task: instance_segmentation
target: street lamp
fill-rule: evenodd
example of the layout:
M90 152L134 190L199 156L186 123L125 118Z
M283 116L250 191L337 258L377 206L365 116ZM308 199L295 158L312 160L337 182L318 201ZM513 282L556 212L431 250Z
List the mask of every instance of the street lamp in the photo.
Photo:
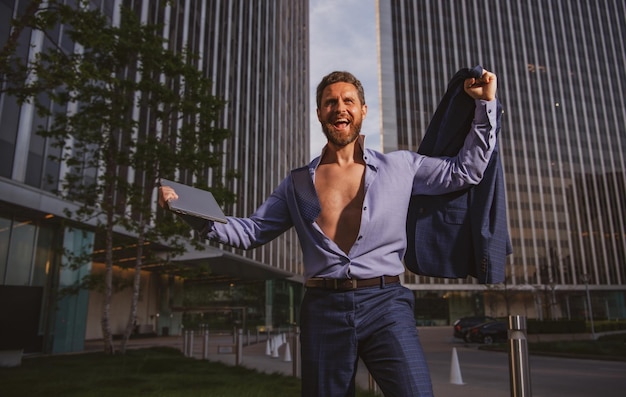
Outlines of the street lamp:
M582 276L583 281L585 282L586 290L587 305L588 307L589 315L591 326L592 339L594 340L596 339L595 332L593 314L591 303L589 287L590 276L586 273L585 272Z

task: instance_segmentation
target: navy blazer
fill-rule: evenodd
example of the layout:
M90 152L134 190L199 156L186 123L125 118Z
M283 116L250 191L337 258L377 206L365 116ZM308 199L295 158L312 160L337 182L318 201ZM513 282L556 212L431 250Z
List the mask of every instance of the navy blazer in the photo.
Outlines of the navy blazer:
M506 219L506 204L503 171L497 142L483 177L479 184L458 192L435 196L417 195L412 197L407 216L407 251L405 255L405 266L411 271L420 275L449 278L464 278L470 275L477 278L479 283L499 283L504 281L506 256L512 252ZM483 69L479 65L471 69L465 68L458 71L450 81L446 92L429 125L418 152L430 156L455 156L463 144L472 123L475 109L475 101L464 92L463 83L467 77L481 77ZM498 100L496 135L501 130L502 106Z

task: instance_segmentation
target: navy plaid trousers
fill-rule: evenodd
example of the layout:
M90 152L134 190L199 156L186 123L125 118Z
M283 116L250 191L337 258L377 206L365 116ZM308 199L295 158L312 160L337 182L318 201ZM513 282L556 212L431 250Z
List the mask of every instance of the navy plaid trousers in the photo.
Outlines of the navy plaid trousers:
M343 397L354 396L356 372L359 356L365 364L386 397L433 396L429 371L424 356L414 318L414 298L412 292L398 283L346 291L333 291L321 289L307 289L301 306L302 396L311 397Z

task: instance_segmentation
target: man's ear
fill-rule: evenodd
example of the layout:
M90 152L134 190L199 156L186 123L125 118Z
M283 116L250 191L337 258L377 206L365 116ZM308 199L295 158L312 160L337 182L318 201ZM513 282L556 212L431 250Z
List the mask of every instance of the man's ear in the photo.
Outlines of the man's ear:
M362 107L363 119L367 118L366 117L368 108L367 105L363 105Z
M318 107L316 110L318 121L322 122L321 121L320 114L320 111Z

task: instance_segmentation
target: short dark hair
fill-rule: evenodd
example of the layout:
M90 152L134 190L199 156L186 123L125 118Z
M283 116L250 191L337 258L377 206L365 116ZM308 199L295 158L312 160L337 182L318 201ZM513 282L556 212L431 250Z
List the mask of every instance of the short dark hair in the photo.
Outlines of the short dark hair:
M355 86L358 92L358 96L360 101L361 101L361 105L365 105L365 98L364 91L363 87L361 83L355 76L350 73L346 71L334 71L323 77L320 83L318 84L316 94L316 102L318 110L321 106L321 100L322 94L325 88L330 85L335 83L342 82L351 84Z

